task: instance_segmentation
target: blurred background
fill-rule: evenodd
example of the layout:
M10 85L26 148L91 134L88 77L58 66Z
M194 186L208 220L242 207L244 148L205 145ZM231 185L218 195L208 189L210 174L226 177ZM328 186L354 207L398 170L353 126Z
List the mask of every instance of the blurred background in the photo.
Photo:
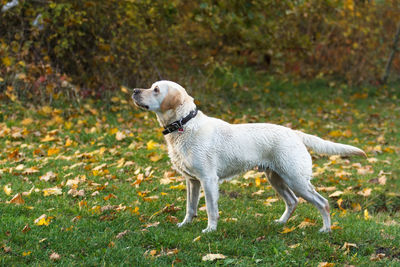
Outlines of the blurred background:
M94 1L82 0L49 1L43 0L0 0L0 93L2 98L16 99L21 97L45 101L64 96L72 98L92 96L101 98L122 85L129 87L149 87L154 80L167 79L185 84L195 80L202 80L205 88L209 78L219 74L226 75L237 69L249 68L253 71L281 79L303 80L314 79L325 79L353 85L367 84L376 86L381 84L400 22L400 1L392 0L369 1L365 0L338 0L324 1L310 0L288 1L237 0L203 1L98 0ZM394 55L390 68L392 81L397 79L400 68L400 58Z

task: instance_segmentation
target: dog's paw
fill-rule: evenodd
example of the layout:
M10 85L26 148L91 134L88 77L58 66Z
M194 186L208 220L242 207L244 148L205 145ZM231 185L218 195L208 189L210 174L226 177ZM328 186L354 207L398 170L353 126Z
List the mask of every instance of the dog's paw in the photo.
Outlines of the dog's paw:
M202 233L208 233L216 230L217 228L217 226L206 226L208 227L204 229L203 228Z
M177 227L180 228L188 223L189 222L183 221L182 222L177 224Z
M330 233L331 232L331 228L323 227L318 231L321 233Z
M279 219L277 219L273 221L278 224L284 224L287 222Z

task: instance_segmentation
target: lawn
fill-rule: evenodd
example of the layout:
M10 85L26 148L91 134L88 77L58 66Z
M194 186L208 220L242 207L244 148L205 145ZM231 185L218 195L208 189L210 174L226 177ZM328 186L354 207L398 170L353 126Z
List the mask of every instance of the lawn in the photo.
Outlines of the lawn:
M270 187L263 174L252 171L220 185L220 218L217 232L201 234L207 223L204 196L200 200L200 211L193 223L178 230L176 223L184 218L186 193L184 180L171 169L161 131L154 114L142 111L132 105L129 91L124 88L104 102L87 99L78 104L57 100L51 106L18 102L1 102L0 129L0 265L116 265L139 266L200 266L204 265L277 266L303 265L308 266L354 265L359 266L400 266L400 144L400 130L399 85L380 87L350 87L336 82L314 81L306 83L278 81L251 70L241 70L228 73L223 72L204 80L199 78L192 82L180 81L195 98L200 109L207 114L235 123L248 122L269 122L283 125L331 140L358 146L367 152L368 158L351 158L329 157L313 154L314 186L330 201L333 226L330 234L317 233L323 222L317 210L309 204L300 204L286 226L273 223L284 211L284 204ZM226 257L213 262L201 260L206 254L221 254Z

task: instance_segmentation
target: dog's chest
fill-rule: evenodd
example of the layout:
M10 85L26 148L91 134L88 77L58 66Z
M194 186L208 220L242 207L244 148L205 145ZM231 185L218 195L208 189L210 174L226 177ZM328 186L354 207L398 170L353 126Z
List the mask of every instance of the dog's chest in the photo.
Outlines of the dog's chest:
M193 172L191 166L193 165L191 161L192 158L193 160L193 154L192 156L193 151L186 145L182 143L178 142L168 142L168 154L170 158L171 162L176 170L183 174L187 174L194 177Z

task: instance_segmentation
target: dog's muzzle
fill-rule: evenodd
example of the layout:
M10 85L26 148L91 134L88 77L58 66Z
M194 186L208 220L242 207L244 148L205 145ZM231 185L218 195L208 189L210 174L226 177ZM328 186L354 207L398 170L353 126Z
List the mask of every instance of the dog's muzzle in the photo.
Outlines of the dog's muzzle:
M142 98L141 95L141 90L136 88L133 91L132 98L134 102L137 106L147 110L149 109L149 106L141 103L142 102L140 102Z

